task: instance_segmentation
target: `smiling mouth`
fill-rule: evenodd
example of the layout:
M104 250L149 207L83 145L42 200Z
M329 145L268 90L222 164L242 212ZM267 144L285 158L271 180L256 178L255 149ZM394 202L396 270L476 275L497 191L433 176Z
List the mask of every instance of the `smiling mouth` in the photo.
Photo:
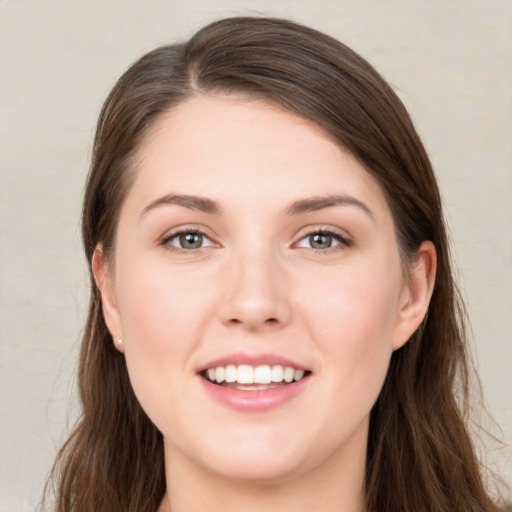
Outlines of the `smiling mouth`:
M199 374L208 381L219 386L227 388L251 391L266 390L284 386L300 381L309 375L311 372L289 366L275 365L271 366L267 365L256 366L244 365L227 365L206 369Z

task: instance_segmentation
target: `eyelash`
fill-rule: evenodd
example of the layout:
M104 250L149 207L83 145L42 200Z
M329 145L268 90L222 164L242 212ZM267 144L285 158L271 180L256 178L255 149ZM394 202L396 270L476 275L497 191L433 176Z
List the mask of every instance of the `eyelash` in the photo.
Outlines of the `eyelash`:
M210 238L205 232L200 229L196 228L187 228L172 233L163 239L161 245L174 252L191 252L195 249L187 249L173 246L169 243L177 238L191 234L199 235L206 239L210 241L210 245L215 245L210 239ZM201 247L196 249L197 250L204 248L205 247Z
M338 245L332 246L325 249L316 249L312 247L305 248L316 253L320 255L330 254L332 252L339 250L343 248L347 248L353 245L352 241L340 233L334 230L327 228L320 228L322 229L317 229L310 232L301 237L299 241L295 245L306 239L315 235L325 235L330 237L339 243Z
M174 232L167 236L162 240L161 245L174 252L190 252L212 246L216 245L205 232L200 229L194 228L189 228ZM293 245L295 246L302 241L315 235L325 235L330 237L336 241L339 245L332 246L325 249L316 249L312 247L303 247L306 249L321 255L330 253L337 250L336 247L349 247L353 245L353 242L338 232L334 230L326 228L320 228L307 233L299 239L300 240ZM182 236L188 235L189 234L199 235L210 242L209 245L196 248L188 249L173 246L170 242Z

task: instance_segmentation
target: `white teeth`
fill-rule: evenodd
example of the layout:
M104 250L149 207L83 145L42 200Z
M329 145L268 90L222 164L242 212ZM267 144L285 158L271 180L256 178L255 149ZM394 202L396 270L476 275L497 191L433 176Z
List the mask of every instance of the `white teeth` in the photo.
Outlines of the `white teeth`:
M284 370L282 366L278 365L274 366L273 365L271 377L272 382L282 382L284 378Z
M295 370L291 367L286 367L284 370L284 378L285 382L289 383L293 381L294 377Z
M225 368L223 367L217 367L216 370L216 380L218 383L222 383L225 379Z
M271 381L271 370L270 366L259 366L254 369L254 383L263 384L269 384Z
M237 379L237 369L235 365L229 365L226 367L225 378L226 382L231 383L236 381Z
M266 365L255 367L248 365L227 365L208 369L205 374L210 381L220 384L224 381L228 383L249 384L266 384L299 381L304 377L306 371L289 367L285 367L281 365L276 365L272 366Z
M254 372L252 367L248 365L240 365L237 369L237 382L241 384L253 384L254 382Z

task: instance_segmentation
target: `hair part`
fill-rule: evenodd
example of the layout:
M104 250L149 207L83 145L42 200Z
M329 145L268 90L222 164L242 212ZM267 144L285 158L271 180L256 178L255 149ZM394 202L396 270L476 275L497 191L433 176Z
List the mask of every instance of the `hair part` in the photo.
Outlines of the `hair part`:
M196 94L241 94L273 103L310 120L325 130L339 145L351 153L380 184L393 215L402 261L411 261L422 241L429 240L436 246L438 263L436 282L427 317L408 343L393 353L385 384L371 413L365 484L369 512L409 512L496 511L496 506L487 495L461 407L469 395L464 310L452 276L449 249L437 183L427 155L407 111L391 88L365 60L337 40L307 27L279 19L244 17L220 20L202 29L186 43L161 47L142 57L121 77L106 100L98 121L91 168L84 197L82 231L85 253L89 266L95 249L100 243L107 261L114 253L117 224L124 199L135 177L136 160L147 134L164 113ZM54 473L57 483L57 510L61 512L104 511L115 512L156 511L165 493L165 481L162 437L141 408L131 388L124 357L116 351L102 315L100 297L91 272L91 292L89 312L80 355L79 389L83 412L78 425L58 455Z

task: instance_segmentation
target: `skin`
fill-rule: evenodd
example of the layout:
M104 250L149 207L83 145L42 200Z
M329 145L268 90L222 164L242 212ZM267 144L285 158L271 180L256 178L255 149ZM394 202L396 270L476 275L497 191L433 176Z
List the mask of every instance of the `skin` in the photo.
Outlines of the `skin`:
M135 180L121 210L114 257L107 263L98 245L93 260L93 270L102 294L104 315L113 339L124 339L115 346L125 354L132 385L141 405L164 436L168 492L160 510L186 511L277 510L364 511L363 485L369 414L383 383L392 352L402 346L419 325L427 310L435 274L435 249L429 241L422 244L411 268L404 270L400 260L391 213L379 185L356 160L313 123L269 104L236 96L196 96L172 110L156 123L141 149ZM245 354L269 353L293 359L313 372L300 394L278 407L258 412L237 411L210 398L196 371L214 358L241 352ZM351 197L361 204L343 203L291 215L289 205L299 200L333 195ZM220 213L205 212L182 205L157 202L167 194L194 195L217 202ZM174 233L184 228L204 231L204 245L197 249L181 249ZM328 228L341 236L329 249L313 249L309 235Z

